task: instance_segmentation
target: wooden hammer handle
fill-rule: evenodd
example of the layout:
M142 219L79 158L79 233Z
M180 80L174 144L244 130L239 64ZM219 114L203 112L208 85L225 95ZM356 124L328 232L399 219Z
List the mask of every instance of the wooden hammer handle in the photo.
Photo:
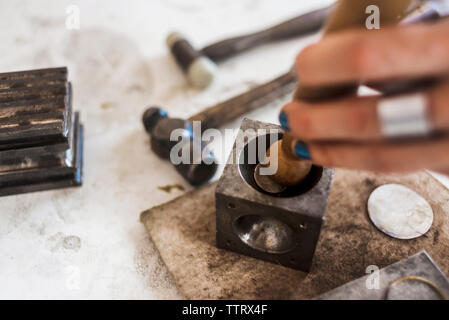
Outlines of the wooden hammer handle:
M206 47L201 52L216 62L226 59L236 54L268 42L278 40L288 39L300 36L314 32L322 28L327 17L330 12L332 7L326 7L294 18L285 22L265 30L245 35L224 40Z
M201 121L202 123L201 127L203 131L209 128L218 128L232 121L246 113L256 109L277 99L290 92L292 92L297 82L295 74L292 70L269 82L251 89L248 91L231 99L208 108L205 110L189 118L190 121Z

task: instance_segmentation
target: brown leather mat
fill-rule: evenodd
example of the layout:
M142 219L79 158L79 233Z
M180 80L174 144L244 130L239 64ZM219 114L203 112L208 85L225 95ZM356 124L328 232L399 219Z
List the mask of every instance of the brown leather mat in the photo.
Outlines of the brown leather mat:
M449 191L426 172L422 172L406 176L394 175L386 176L346 170L336 170L325 222L321 232L311 273L307 274L215 248L215 205L214 191L216 184L212 184L186 194L170 202L143 212L141 218L180 290L189 299L309 299L365 275L366 266L375 265L381 268L422 251L426 250L445 273L449 275ZM434 210L434 222L428 233L418 239L408 240L399 240L391 238L378 231L372 224L367 216L366 203L371 192L377 187L387 183L400 183L414 190L428 200Z

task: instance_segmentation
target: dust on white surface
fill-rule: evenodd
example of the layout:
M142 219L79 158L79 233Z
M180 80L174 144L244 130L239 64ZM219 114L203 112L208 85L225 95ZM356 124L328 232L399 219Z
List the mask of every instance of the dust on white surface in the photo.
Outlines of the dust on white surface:
M169 164L157 158L149 149L148 138L141 125L141 116L147 105L157 104L163 106L174 116L185 117L285 72L291 66L298 51L306 44L316 40L315 36L264 46L221 64L216 80L208 90L202 92L189 88L182 74L169 56L165 44L165 36L176 29L188 34L196 45L205 45L214 40L267 26L306 11L328 4L333 1L306 0L294 2L287 0L222 0L202 1L198 0L108 1L25 0L0 2L0 72L60 66L67 66L74 89L74 109L80 111L85 130L84 186L80 188L44 192L0 198L0 298L50 298L151 299L178 298L179 294L139 220L139 212L179 196L181 191L166 193L157 189L158 185L181 184L187 190L191 189ZM80 8L80 30L69 30L65 28L66 9L71 4ZM279 102L251 114L253 118L277 123ZM228 126L236 128L240 120Z
M397 184L386 184L375 189L371 194L368 200L368 210L371 221L375 224L375 226L385 233L395 238L402 239L411 239L424 235L430 228L433 221L433 211L430 205L424 198L414 191L404 186Z

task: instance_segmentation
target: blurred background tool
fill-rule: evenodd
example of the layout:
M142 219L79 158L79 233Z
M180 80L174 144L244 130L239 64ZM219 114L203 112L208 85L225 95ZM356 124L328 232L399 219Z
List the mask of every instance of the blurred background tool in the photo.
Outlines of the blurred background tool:
M79 121L79 113L72 114L72 97L71 86L67 79L67 68L55 68L49 69L6 73L0 74L0 196L58 188L81 185L82 179L81 173L83 128Z
M152 150L159 156L165 159L169 159L171 148L179 142L177 141L170 141L170 136L174 129L184 129L190 142L183 147L182 151L188 151L193 156L192 148L196 140L201 146L201 151L200 155L207 155L207 160L203 159L197 159L196 165L191 158L191 164L184 164L174 165L177 171L192 185L199 185L211 180L217 169L217 165L214 160L214 154L206 150L206 146L196 139L201 139L201 137L193 137L192 125L193 121L201 121L201 132L211 128L218 128L249 112L265 105L279 98L292 91L297 81L294 73L292 70L267 83L263 84L233 98L210 107L192 116L186 120L174 118L169 118L167 112L157 107L151 107L144 112L143 117L143 122L145 129L150 135L150 141Z
M216 63L258 46L271 42L293 38L309 34L321 29L332 7L326 7L294 18L280 24L264 30L220 41L205 47L201 50L197 50L187 39L180 34L175 32L170 34L167 38L167 44L176 61L186 74L189 81L195 88L204 89L212 82L216 72Z

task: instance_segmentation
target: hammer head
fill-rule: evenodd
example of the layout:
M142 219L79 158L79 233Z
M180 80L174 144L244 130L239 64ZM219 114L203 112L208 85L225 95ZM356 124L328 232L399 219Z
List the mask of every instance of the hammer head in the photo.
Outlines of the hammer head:
M179 158L184 158L183 155L189 155L187 163L172 163L180 174L192 185L200 185L210 180L216 172L217 168L214 155L201 141L201 137L194 137L192 127L189 121L168 117L168 113L157 107L150 107L145 111L142 119L145 129L150 135L151 148L160 157L166 159L170 159L172 148L177 146L178 154ZM175 141L171 141L171 133L177 129L184 130L183 137L187 139ZM194 152L196 147L200 152Z
M172 33L166 38L167 45L174 57L176 61L186 74L189 81L193 86L199 89L204 89L212 82L217 69L216 64L209 58L193 47L183 36L178 33Z

